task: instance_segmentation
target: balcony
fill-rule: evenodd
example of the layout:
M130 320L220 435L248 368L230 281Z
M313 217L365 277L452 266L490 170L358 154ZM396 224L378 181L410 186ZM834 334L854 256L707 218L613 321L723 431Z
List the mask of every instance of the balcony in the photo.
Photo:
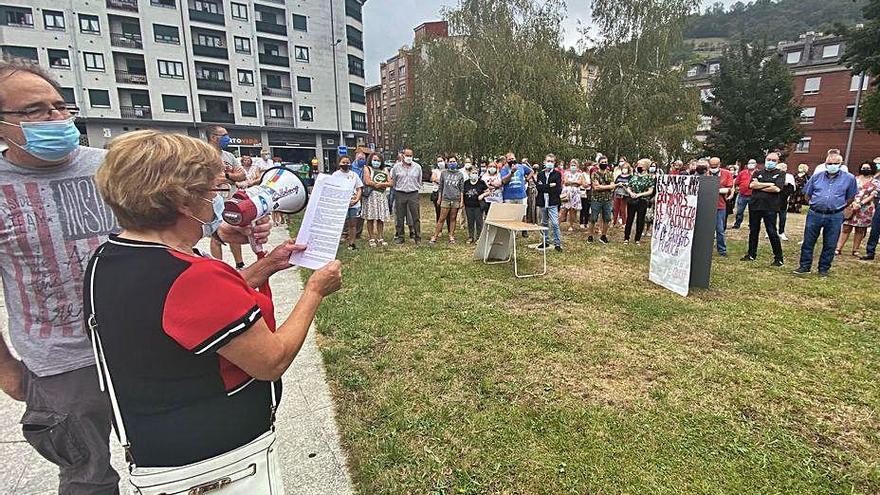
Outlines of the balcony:
M135 49L143 49L142 39L140 34L114 33L110 33L111 46L117 47Z
M235 116L229 113L221 112L204 111L200 113L202 122L232 123L236 122L235 121Z
M228 59L228 50L224 47L216 47L204 45L193 44L193 54L198 55L217 58Z
M287 127L291 128L295 127L295 123L293 118L287 117L268 117L268 115L265 119L267 127Z
M286 56L281 56L268 54L264 53L259 53L259 61L261 64L281 66L285 67L289 67L289 58Z
M292 91L290 87L272 87L263 85L262 88L262 94L263 96L288 98L292 96Z
M106 7L120 10L124 10L132 12L138 12L138 5L137 0L106 0Z
M211 12L193 9L189 9L189 13L191 21L194 21L208 23L221 25L225 25L225 19L223 13L213 13Z
M202 78L197 78L197 88L204 90L216 91L231 92L231 82L227 80L212 79Z
M152 114L150 108L137 107L125 106L121 106L120 109L121 114L121 118L132 119L152 119Z
M118 70L116 72L116 79L118 83L131 84L140 84L144 85L148 84L147 78L146 74L132 73L128 71Z
M286 25L282 24L277 24L273 22L260 21L256 21L256 31L261 32L287 36L287 29Z

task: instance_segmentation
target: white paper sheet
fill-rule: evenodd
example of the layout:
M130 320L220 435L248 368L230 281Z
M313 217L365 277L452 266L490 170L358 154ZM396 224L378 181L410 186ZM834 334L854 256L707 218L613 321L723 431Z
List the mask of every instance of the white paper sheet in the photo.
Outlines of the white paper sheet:
M309 246L305 251L294 253L290 259L291 264L315 270L320 269L335 259L353 190L351 182L343 177L334 177L324 174L318 176L305 211L304 218L296 239L296 243Z

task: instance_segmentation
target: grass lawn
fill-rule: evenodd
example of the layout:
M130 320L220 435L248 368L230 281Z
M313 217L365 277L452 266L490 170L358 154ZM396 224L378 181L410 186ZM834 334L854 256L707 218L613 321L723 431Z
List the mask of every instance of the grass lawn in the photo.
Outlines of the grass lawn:
M611 229L612 245L586 245L584 233L564 233L564 253L549 252L550 272L544 279L515 280L509 265L487 266L475 261L460 232L458 245L388 247L339 252L344 264L344 288L324 302L317 317L319 341L337 404L338 420L357 490L365 494L394 493L653 493L792 493L880 493L880 279L880 264L859 262L847 255L836 262L829 279L794 277L804 217L791 215L784 269L771 269L770 245L762 236L758 262L742 263L747 230L731 231L730 257L714 259L712 287L682 298L647 281L650 246L621 245L622 228ZM433 208L422 206L424 240L433 226ZM393 222L385 237L393 237Z

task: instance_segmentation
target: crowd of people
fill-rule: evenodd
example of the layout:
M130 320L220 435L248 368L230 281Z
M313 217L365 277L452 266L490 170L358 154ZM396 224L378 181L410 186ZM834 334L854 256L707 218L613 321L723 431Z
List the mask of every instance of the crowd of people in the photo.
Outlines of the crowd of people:
M809 209L798 273L811 270L813 247L820 232L824 232L819 274L827 275L833 257L841 255L852 236L851 254L867 261L874 258L879 231L876 205L880 196L880 158L860 164L856 178L848 169L839 150L830 149L824 162L810 172L810 166L801 163L791 172L778 153L769 153L761 163L754 159L726 166L716 157L662 165L646 157L632 163L622 155L612 165L609 158L599 153L595 160L573 158L565 162L550 152L541 163L533 164L526 158L517 159L514 152L477 164L469 157L438 155L431 172L431 197L436 219L429 243L435 245L445 228L449 244L455 244L457 226L467 224L467 243L472 244L479 238L486 215L492 203L526 204L526 221L548 227L538 248L562 251L562 232L587 231L587 243L609 243L609 226L623 227L623 243L639 244L652 233L656 177L666 175L718 176L720 184L716 215L716 250L721 257L727 256L726 232L733 215L732 229L740 229L748 209L749 243L742 261L755 261L762 228L771 246L774 266L784 266L782 243L790 240L786 233L788 213L800 213L805 206ZM354 158L361 166L353 170L353 194L350 216L356 226L358 217L370 224L368 246L386 246L382 225L393 216L396 225L394 243L404 245L406 225L414 243L422 241L418 195L421 185L421 166L413 160L412 150L405 150L392 167L386 167L378 153L368 158L361 154ZM370 207L360 211L357 202L361 195L369 195ZM349 249L357 249L355 229L348 229ZM351 160L343 156L339 165L349 171ZM864 256L859 250L867 237Z

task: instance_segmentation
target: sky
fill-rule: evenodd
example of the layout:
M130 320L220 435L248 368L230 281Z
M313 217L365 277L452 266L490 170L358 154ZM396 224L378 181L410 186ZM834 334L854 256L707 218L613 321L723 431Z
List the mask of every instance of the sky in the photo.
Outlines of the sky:
M444 7L455 7L459 0L367 0L363 9L366 76L368 85L376 84L379 79L379 64L396 54L398 49L404 45L412 45L413 29L424 22L441 19L440 11ZM580 36L578 32L579 22L589 24L591 0L567 0L567 18L563 24L566 46L575 46ZM719 0L727 6L738 0ZM705 0L705 4L711 3Z

